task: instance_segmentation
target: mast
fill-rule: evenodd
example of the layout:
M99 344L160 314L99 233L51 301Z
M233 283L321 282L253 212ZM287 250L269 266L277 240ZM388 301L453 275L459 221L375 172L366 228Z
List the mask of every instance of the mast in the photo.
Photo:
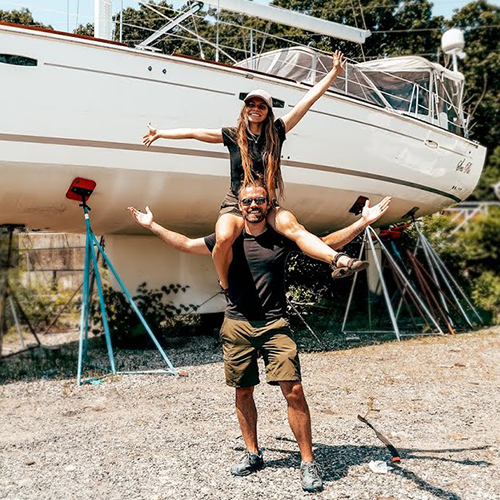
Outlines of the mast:
M112 0L94 0L94 37L112 41L113 33L112 8Z

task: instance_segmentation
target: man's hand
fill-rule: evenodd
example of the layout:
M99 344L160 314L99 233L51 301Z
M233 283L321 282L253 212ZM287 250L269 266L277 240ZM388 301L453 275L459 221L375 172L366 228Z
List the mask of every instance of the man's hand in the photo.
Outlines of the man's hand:
M139 224L148 229L151 229L153 222L153 214L149 208L149 206L146 206L146 214L140 211L133 207L127 207L133 217Z
M345 56L343 54L340 50L336 50L332 55L333 61L333 69L340 73L342 72L345 66L346 62Z
M160 137L158 133L158 130L151 125L151 123L148 123L148 133L143 136L143 144L147 146L148 147L156 140Z
M367 225L371 225L382 217L389 207L392 200L392 197L386 197L376 205L370 208L370 203L368 199L364 205L362 212L362 218Z

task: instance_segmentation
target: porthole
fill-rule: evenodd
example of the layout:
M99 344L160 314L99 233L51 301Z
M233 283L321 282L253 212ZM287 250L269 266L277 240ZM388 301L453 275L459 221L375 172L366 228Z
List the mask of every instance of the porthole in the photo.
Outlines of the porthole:
M28 57L16 55L8 54L0 54L0 63L13 65L20 66L37 66L37 60Z

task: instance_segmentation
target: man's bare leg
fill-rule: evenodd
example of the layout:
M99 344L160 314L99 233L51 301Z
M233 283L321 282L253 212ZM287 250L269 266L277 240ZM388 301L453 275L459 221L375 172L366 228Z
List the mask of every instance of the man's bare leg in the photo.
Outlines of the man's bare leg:
M246 388L236 388L236 411L240 427L245 443L246 449L250 452L256 454L258 453L257 425L257 411L253 395L254 386Z
M323 483L320 471L314 459L312 451L312 438L310 412L303 391L301 382L280 382L281 389L287 401L289 423L299 446L302 459L300 470L301 474L301 484L304 491L313 492L318 492L323 490Z
M280 386L283 394L287 402L288 408L288 415L289 423L299 447L303 462L313 462L311 420L308 405L303 390L302 383L295 381L290 382L280 382Z
M262 453L258 450L257 433L257 412L253 396L254 387L236 388L236 410L242 434L245 444L247 450L241 460L233 465L231 469L232 474L238 476L245 476L260 470L264 465Z

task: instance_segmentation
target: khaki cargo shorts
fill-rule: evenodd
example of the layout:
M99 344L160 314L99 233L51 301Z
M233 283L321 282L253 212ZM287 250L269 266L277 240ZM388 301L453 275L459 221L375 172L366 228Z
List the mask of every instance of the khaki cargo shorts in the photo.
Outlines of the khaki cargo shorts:
M226 382L230 387L249 387L259 384L259 373L257 359L259 350L262 354L266 369L266 379L269 384L275 385L283 381L301 381L300 364L296 345L286 319L282 318L271 321L262 321L250 322L225 318L220 331L220 337L223 343L223 352Z

